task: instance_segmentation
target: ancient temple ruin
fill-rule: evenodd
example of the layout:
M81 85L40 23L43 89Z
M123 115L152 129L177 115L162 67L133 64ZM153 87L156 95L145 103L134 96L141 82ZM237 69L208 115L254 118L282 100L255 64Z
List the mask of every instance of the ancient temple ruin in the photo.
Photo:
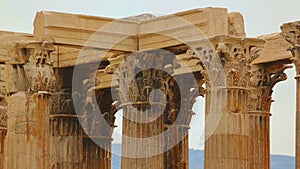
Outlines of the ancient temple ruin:
M187 11L165 16L156 17L150 14L119 19L43 11L37 12L34 23L34 34L0 31L0 86L1 92L0 169L111 169L111 156L112 134L115 127L123 127L122 158L122 169L188 169L188 132L193 114L192 107L197 96L205 97L206 120L205 169L270 169L270 122L273 86L289 77L283 72L294 64L297 73L296 124L296 168L300 169L300 22L284 23L281 27L282 32L265 35L255 38L247 38L245 34L243 16L237 12L230 13L224 8L206 8ZM123 109L123 126L115 126L115 112Z

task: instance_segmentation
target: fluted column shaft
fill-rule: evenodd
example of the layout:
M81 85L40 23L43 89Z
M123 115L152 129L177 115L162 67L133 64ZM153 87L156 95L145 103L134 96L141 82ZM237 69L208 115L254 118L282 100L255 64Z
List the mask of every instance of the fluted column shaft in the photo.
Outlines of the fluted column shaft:
M296 129L296 138L295 143L296 151L295 149L296 155L296 169L300 169L300 21L295 21L297 22L292 22L283 24L281 27L282 33L281 33L284 38L291 44L292 44L293 48L289 49L293 55L291 59L294 63L296 70L296 78L295 76L296 82L296 121L295 125Z
M122 165L122 169L129 169L133 168L138 169L163 169L163 137L158 137L163 131L163 120L162 114L163 110L163 106L159 105L151 105L155 108L149 110L141 111L136 110L133 106L124 106L123 109L124 118L123 119L123 128ZM150 122L146 123L139 123L146 119L150 119L153 115L156 119ZM142 107L148 107L148 105L139 105Z
M249 159L249 168L252 169L260 168L263 169L270 169L270 118L271 114L270 111L271 105L273 101L272 99L273 87L279 82L286 80L288 78L284 72L285 69L290 68L290 66L286 66L282 64L273 64L271 65L253 65L251 66L249 95L248 100L248 107L247 107L249 115L249 147L248 151Z
M164 169L188 169L189 167L189 151L188 137L189 139L188 132L189 128L188 126L180 125L176 125L172 130L172 131L167 132L165 140L165 145L176 145L170 149L166 152L165 153L165 157Z
M166 151L164 156L165 160L164 169L189 169L189 145L188 141L189 137L189 127L192 116L195 114L192 109L197 97L204 94L199 92L199 89L203 89L202 86L204 82L203 77L199 77L197 85L193 80L189 81L189 75L182 75L184 76L177 77L169 82L168 91L168 98L169 103L164 113L165 121L164 120L166 132L165 147L169 150Z
M7 132L7 105L6 100L3 96L3 98L0 98L0 119L1 117L0 124L0 169L4 169L4 154L5 140Z
M296 150L296 169L300 169L300 62L298 59L296 65L295 63L297 71L295 72L297 73L295 78L296 80L296 120L295 124L296 136L295 134L296 138L295 144ZM300 42L297 47L295 49L295 58L296 58L300 59ZM299 31L300 33L300 30Z
M111 169L111 142L112 140L109 136L108 138L102 137L92 138L92 139L89 137L84 137L83 140L83 161L84 169ZM100 144L102 145L97 145Z
M249 146L248 153L250 162L249 164L249 168L252 169L269 169L270 167L270 115L269 113L261 112L249 112Z
M207 139L205 143L205 169L215 169L219 168L228 169L233 169L235 168L240 169L244 169L248 168L248 158L247 151L248 147L249 127L249 123L248 114L246 113L247 93L246 89L228 88L226 89L208 90L206 97L206 117L211 113L219 113L210 110L211 106L210 101L213 95L220 97L226 93L227 97L224 105L223 112L218 112L222 114L218 126L215 130ZM222 105L222 103L215 103L214 106L218 105ZM235 112L232 110L239 110L239 112ZM217 99L215 102L222 101ZM208 135L210 131L206 130Z
M7 129L8 128L1 128L0 131L0 169L4 169L4 142L6 137Z
M167 52L152 50L154 51L138 52L124 57L124 61L119 65L116 71L119 81L119 93L121 105L123 109L123 121L122 154L122 169L146 169L163 169L164 165L164 111L166 107L167 98L166 93L166 87L168 83L166 79L171 76L166 71L171 72L173 62L175 61L174 56ZM162 71L167 68L169 70Z
M7 102L7 135L5 140L4 153L4 157L5 169L49 169L49 112L50 106L49 99L50 93L48 92L54 88L55 78L53 72L51 54L55 49L54 44L44 41L39 42L35 41L20 41L18 42L14 42L10 48L8 54L11 59L6 63L5 72L7 75L5 79L5 95Z
M84 169L111 169L111 153L112 135L114 127L115 118L114 116L117 111L116 107L113 103L112 94L111 90L105 89L107 90L95 91L96 95L96 99L94 102L90 102L92 97L91 94L93 90L90 90L86 93L87 97L85 104L85 109L83 115L85 117L84 124L85 132L83 138L83 161ZM100 112L96 110L96 107L99 107ZM90 110L89 107L94 107Z
M82 129L80 124L78 120L78 117L75 112L71 99L71 93L63 92L59 92L52 94L51 99L50 126L50 169L81 169L82 155L81 157L82 145Z
M9 97L7 110L8 112L8 124L7 137L5 140L5 169L38 169L42 168L46 169L49 168L49 153L48 155L49 149L49 123L48 119L49 113L49 95L47 94L19 92Z
M300 74L298 74L296 78L296 143L295 141L296 145L296 169L300 169ZM300 48L298 49L299 51L300 49ZM300 53L299 56L300 58Z
M296 61L295 59L296 73L296 78L295 76L296 82L296 124L295 122L296 128L296 142L295 140L296 146L296 169L300 169L300 59L300 39L298 36L298 42L296 46L295 47L294 55L296 55L293 57L298 59ZM298 28L298 34L300 34L300 28Z

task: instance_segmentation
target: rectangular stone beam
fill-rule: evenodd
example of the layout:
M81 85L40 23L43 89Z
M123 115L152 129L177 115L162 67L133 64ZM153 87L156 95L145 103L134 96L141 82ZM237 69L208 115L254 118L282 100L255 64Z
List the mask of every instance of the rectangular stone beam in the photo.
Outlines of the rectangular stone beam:
M223 8L205 8L201 9L196 9L165 16L159 17L141 22L139 28L139 49L141 50L161 48L173 46L181 44L183 40L187 42L197 40L203 35L209 37L220 35L227 35L228 21L228 14L227 9ZM199 31L203 34L199 35Z
M73 46L67 45L57 45L59 44L55 45L55 50L51 55L51 56L53 60L53 67L56 68L60 68L71 67L77 64L91 63L92 62L105 61L110 57L117 54L121 53L123 52L105 50L94 48L90 48L86 50L80 47ZM77 59L81 58L80 59L80 60Z
M196 41L200 38L212 37L219 35L229 35L238 36L243 35L244 30L239 30L244 28L242 15L237 13L231 14L224 8L204 8L202 9L196 9L165 16L158 17L151 19L140 21L141 22L122 19L118 20L116 19L75 14L70 14L55 12L42 11L37 13L34 22L34 38L39 41L44 40L51 41L57 46L71 47L65 51L61 48L57 53L60 56L55 56L55 52L53 53L54 67L66 67L73 66L78 57L82 47L91 47L96 49L117 51L122 52L128 52L145 50L166 48L184 44L190 41ZM77 48L76 52L73 48ZM60 63L55 63L56 61Z
M289 61L290 63L290 57L291 59L292 55L288 50L290 48L292 48L292 45L288 43L280 33L273 33L271 34L264 35L257 37L260 39L262 39L266 41L264 47L259 53L260 56L251 63L254 64L262 64L270 62L283 61Z
M61 13L55 12L50 12L42 11L37 13L35 18L34 25L34 34L36 39L39 40L45 39L47 40L51 39L58 44L73 45L81 47L84 46L88 46L97 48L112 49L127 51L132 51L137 50L137 39L136 34L138 26L136 22L130 21L117 20L109 18L102 17L98 17L83 15ZM102 32L96 37L90 39L95 32ZM88 44L85 43L89 40Z
M1 31L0 29L0 62L3 62L8 59L8 50L9 44L15 41L26 40L32 40L34 39L32 34L28 34L24 33L15 32Z

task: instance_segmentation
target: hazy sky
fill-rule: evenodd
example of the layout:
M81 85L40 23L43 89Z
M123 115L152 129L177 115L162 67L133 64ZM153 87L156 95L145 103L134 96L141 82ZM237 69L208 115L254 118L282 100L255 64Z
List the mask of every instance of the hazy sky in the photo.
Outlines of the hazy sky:
M143 13L164 14L169 14L195 8L201 8L210 6L215 7L226 7L230 12L237 11L242 13L244 17L247 36L256 36L280 31L280 25L286 22L300 20L300 0L287 0L283 1L279 0L190 0L18 0L0 0L0 30L24 32L33 33L33 22L36 11L46 10L73 13L120 18ZM288 71L289 80L279 84L275 88L273 96L275 101L272 106L271 128L271 153L278 154L294 155L294 140L295 92L294 69ZM201 148L200 137L199 133L201 132L203 123L202 119L203 111L201 107L198 113L193 122L192 133L190 140L192 148Z

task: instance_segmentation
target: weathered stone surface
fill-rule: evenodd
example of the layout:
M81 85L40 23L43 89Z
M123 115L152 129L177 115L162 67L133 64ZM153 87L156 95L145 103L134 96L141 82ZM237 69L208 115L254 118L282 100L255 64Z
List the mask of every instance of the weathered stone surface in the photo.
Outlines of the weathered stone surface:
M244 20L242 14L237 12L231 12L233 13L229 13L228 18L228 35L230 36L245 37L246 35L244 25Z
M282 64L278 63L279 64L268 65L270 66L261 65L251 66L250 80L249 87L248 108L247 108L249 116L249 145L248 154L250 163L249 166L250 169L262 168L263 169L269 169L270 167L270 129L270 118L271 114L270 109L271 108L273 88L276 83L286 80L288 78L284 72L285 69L290 68L290 66L286 66Z
M94 34L99 31L102 33L96 36L99 37L94 39L86 46L106 49L110 49L112 47L118 50L130 50L128 51L136 50L136 37L135 37L137 29L137 24L134 22L125 21L102 17L98 17L83 15L78 15L62 13L42 11L37 13L34 23L34 35L36 40L52 40L57 43L67 45L82 47L90 38ZM105 24L111 24L109 28L117 27L121 21L122 25L122 32L117 32L114 30L105 28ZM121 39L124 38L125 40L117 44L117 40Z
M148 20L155 18L155 16L149 13L145 14L143 14L135 16L134 16L123 18L121 19L124 20L133 21L140 22Z
M223 8L206 8L202 9L196 9L188 11L181 12L171 15L158 17L150 20L145 21L140 23L139 32L139 49L141 50L161 48L179 45L184 41L187 42L198 40L205 37L212 37L218 35L227 35L228 16L227 9ZM199 36L199 32L201 33Z
M53 43L43 42L36 42L32 41L30 42L17 42L10 48L8 56L11 58L7 63L6 70L7 79L6 77L6 88L8 93L20 91L49 91L55 87L55 79L52 66L53 66L53 61L50 54L54 49Z
M293 46L287 50L291 51L292 56L291 60L294 64L296 69L296 78L295 76L296 82L296 139L295 144L296 142L296 169L300 169L300 21L296 21L296 22L287 23L282 25L281 27L282 33L281 33L284 38L288 42Z
M50 132L49 137L50 146L49 159L49 167L57 169L81 169L83 164L82 163L82 141L83 143L82 136L82 129L73 106L72 97L71 93L67 91L63 91L61 92L57 92L52 94L50 99L51 107L49 116L50 120L49 128Z
M123 142L122 151L122 169L137 168L147 168L152 169L163 168L164 157L163 153L164 147L164 138L162 134L164 131L163 113L166 100L165 90L165 78L170 75L164 71L167 65L173 64L173 60L172 56L163 54L158 51L154 51L148 52L135 53L132 55L125 57L125 62L120 64L116 72L116 73L119 78L119 89L120 102L123 109L123 133L122 144ZM136 70L141 70L140 72L136 72ZM156 62L158 60L161 62Z
M164 143L168 150L164 154L164 169L188 169L189 167L188 143L189 139L188 131L190 127L190 123L193 115L195 114L192 109L195 102L196 97L200 95L204 96L204 93L201 93L201 89L205 79L200 79L197 87L197 83L189 82L186 80L190 77L185 75L178 77L175 79L170 77L167 89L167 93L168 103L164 112L164 126L166 134L164 139ZM178 87L181 86L181 88Z
M250 78L249 76L250 62L256 57L251 50L255 47L261 47L263 43L255 39L249 39L225 37L219 37L213 40L213 42L216 46L216 54L211 60L216 57L220 59L222 63L221 67L217 67L219 73L217 75L223 72L223 76L214 76L207 81L206 82L207 86L206 105L206 117L212 114L215 114L220 116L219 126L211 133L211 127L213 123L208 121L208 127L206 127L206 136L209 136L206 141L205 146L205 169L224 168L249 168L249 157L247 153L249 146L248 142L249 136L249 119L247 111L247 103L249 82ZM226 86L221 85L222 80L225 80ZM209 65L215 62L208 62ZM213 102L216 98L219 101ZM221 84L216 86L213 84Z
M192 107L197 96L204 96L206 100L206 119L211 115L221 115L219 121L207 121L205 151L205 169L266 169L270 168L269 157L270 150L269 125L272 90L275 84L287 78L283 71L290 67L283 64L295 63L297 74L297 122L296 126L297 148L297 169L299 168L300 130L299 102L300 80L300 39L299 22L285 24L281 27L283 32L246 39L243 16L237 12L230 13L224 8L202 8L176 13L172 15L154 17L151 13L120 19L42 11L37 13L34 23L34 34L28 34L0 31L0 169L111 169L111 153L112 135L115 124L115 114L119 108L123 108L123 146L122 169L138 169L188 169L188 134L189 124L193 115ZM75 67L80 69L78 79L72 79ZM195 78L193 82L188 82L188 74ZM163 137L154 137L166 132ZM127 136L134 138L132 142ZM189 45L199 45L194 48ZM151 140L144 141L145 137Z
M57 44L61 44L60 49L56 49L54 57L55 67L64 67L74 65L80 50L83 46L87 46L107 50L111 49L129 52L142 50L169 47L182 44L182 40L187 41L199 40L199 31L202 37L212 37L218 35L226 35L243 36L243 20L242 16L235 13L229 15L226 8L202 8L178 13L171 15L156 17L148 14L117 20L109 18L80 15L74 15L62 13L41 11L37 13L35 20L35 30L34 35L37 40L46 40L55 42ZM96 32L102 32L95 38L89 39ZM118 27L118 30L113 31L112 27ZM106 54L99 54L105 58ZM122 27L118 24L122 22ZM109 26L104 27L107 23ZM194 29L198 30L196 33ZM87 40L90 42L86 44Z
M290 52L287 49L291 48L293 46L287 42L286 41L280 34L281 33L274 33L272 34L264 35L257 37L260 39L262 39L266 41L266 42L263 49L259 52L260 57L259 57L252 62L252 64L258 64L271 62L282 61L289 61L289 60L292 56Z
M14 32L0 31L0 60L7 60L10 58L7 58L8 53L8 49L11 42L12 43L16 41L25 40L33 40L34 38L32 34L30 34Z
M4 162L5 160L4 168L7 169L11 168L16 169L32 169L49 168L49 134L49 104L48 95L46 94L19 92L14 94L7 99L8 104L7 109L7 113L8 117L7 122L7 135L5 140L4 153Z
M5 97L3 96L5 95L1 95L0 98L0 168L3 169L5 163L4 162L4 149L5 141L7 130L7 102Z

